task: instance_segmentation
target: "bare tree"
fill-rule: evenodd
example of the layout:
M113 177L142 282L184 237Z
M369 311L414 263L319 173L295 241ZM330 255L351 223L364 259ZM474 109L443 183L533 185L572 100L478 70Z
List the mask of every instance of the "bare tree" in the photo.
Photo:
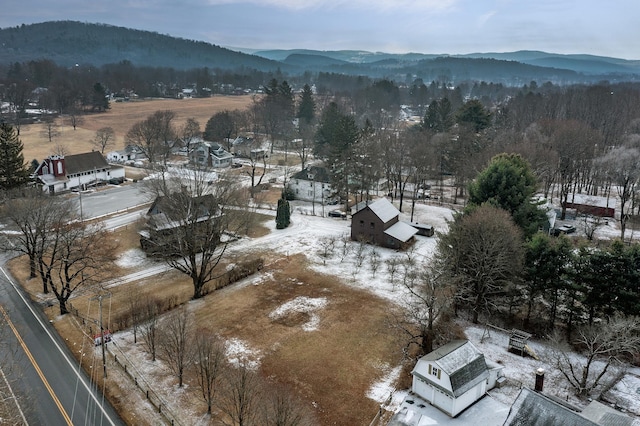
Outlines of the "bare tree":
M443 267L443 278L449 280L457 286L456 297L457 302L470 308L473 313L473 322L477 323L481 312L487 312L496 306L497 300L505 294L506 286L518 279L522 271L523 259L524 254L521 231L513 221L508 212L484 203L471 213L457 217L450 225L449 232L441 236L437 248L436 259Z
M54 234L50 244L46 247L40 260L42 267L49 279L49 286L58 301L61 315L68 313L67 302L74 292L81 288L97 284L101 279L101 277L113 263L115 246L106 235L106 231L95 225L88 225L84 222L72 222L63 224L47 232Z
M398 259L394 257L387 259L385 262L387 269L387 271L390 277L390 280L392 284L392 287L395 291L395 277L398 271L399 263L400 263Z
M640 176L640 150L636 148L632 148L621 146L611 150L603 157L599 160L599 164L604 168L606 176L608 175L613 185L615 185L620 202L620 218L621 240L624 240L624 236L629 215L627 212L629 202L634 197Z
M549 354L556 366L578 395L587 396L599 386L608 376L610 369L622 364L625 359L635 356L640 349L640 319L629 317L614 317L605 323L582 327L578 331L574 346L581 349L582 357L576 357L568 346L561 342L562 338L554 335L553 341L554 345Z
M262 394L261 385L258 375L245 366L227 369L224 392L219 399L219 404L220 410L228 417L222 420L225 425L234 426L247 426L256 424L260 414L259 410L262 403Z
M180 136L182 146L186 149L187 157L191 152L192 146L196 141L202 134L199 122L194 118L188 118L184 125L180 128L179 133L179 138Z
M422 354L426 354L432 351L434 342L436 325L443 315L450 310L455 294L455 287L449 282L443 274L443 270L437 266L431 266L424 264L413 264L415 279L404 283L404 286L408 292L408 298L403 316L395 321L396 326L408 336L407 347L417 345L420 349Z
M184 374L185 370L192 360L193 322L186 306L183 306L163 319L159 325L158 342L160 358L168 365L170 370L178 377L178 386L182 388Z
M380 256L380 255L377 250L373 249L370 254L370 266L373 279L374 278L380 266L381 261Z
M42 135L48 139L49 143L53 142L53 140L60 136L61 132L60 133L59 127L54 118L51 117L44 120L44 128L42 131Z
M100 153L104 154L105 150L114 146L116 137L114 129L108 126L107 127L103 127L97 130L95 136L93 140L93 145L98 149Z
M144 302L146 319L142 326L142 336L147 352L152 356L152 361L156 361L158 338L157 340L158 332L159 308L158 301L148 296Z
M263 404L264 420L263 424L269 426L309 426L313 424L311 416L301 403L295 399L287 389L281 385L269 384L269 391Z
M135 123L127 133L125 138L128 143L133 145L139 149L148 159L153 167L159 161L165 166L175 142L176 136L176 132L173 123L175 116L175 112L168 110L163 111L157 111L142 121Z
M597 229L604 225L605 221L602 217L598 216L594 216L586 214L580 215L582 225L584 229L585 235L589 241L593 241Z
M138 332L143 321L145 316L143 299L140 298L137 290L132 290L128 295L127 301L128 305L129 314L129 318L131 322L131 327L133 331L134 340L134 344L137 343Z
M211 414L213 405L216 400L216 397L225 366L225 351L223 343L211 335L206 332L206 330L198 333L195 339L195 351L194 364L197 380L202 392L202 395L207 404L207 413Z
M320 248L319 253L323 260L323 265L326 265L326 260L331 257L334 253L335 247L337 240L335 236L324 236L319 241Z
M69 108L69 110L67 120L69 124L70 125L71 125L74 131L76 130L77 126L81 125L84 123L84 119L80 113L80 109L75 106L73 106Z
M254 219L247 205L247 200L237 182L231 176L219 175L216 181L212 182L209 174L204 170L181 170L167 173L162 181L150 180L147 189L151 194L156 196L157 207L162 213L150 217L147 224L148 240L151 250L173 268L191 277L194 289L193 299L203 297L206 284L220 275L216 267L224 255L228 246L233 240L233 236L247 227L247 222Z
M255 190L261 183L267 171L267 160L268 156L265 152L261 151L261 142L256 138L247 139L248 143L247 147L248 151L246 157L249 162L249 168L243 172L251 178L251 196L253 197Z
M4 218L18 232L11 234L10 246L4 248L8 250L14 250L27 255L29 260L30 278L35 278L37 273L38 260L50 236L48 232L60 218L70 217L74 209L70 202L61 198L48 196L38 189L32 189L25 192L23 197L5 199L0 209ZM47 282L44 282L43 293L49 293Z

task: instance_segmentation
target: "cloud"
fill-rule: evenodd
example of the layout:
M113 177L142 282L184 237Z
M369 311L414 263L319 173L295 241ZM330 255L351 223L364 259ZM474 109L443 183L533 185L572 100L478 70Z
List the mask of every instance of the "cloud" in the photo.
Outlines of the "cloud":
M484 14L480 16L479 17L477 21L477 26L480 28L484 27L487 22L495 15L496 15L497 11L491 11L489 12Z
M224 5L245 4L265 7L266 6L277 7L292 10L309 10L327 9L338 10L342 8L356 9L367 8L364 10L374 10L383 11L403 9L419 11L422 13L430 11L433 12L440 12L449 9L459 2L459 0L421 0L417 2L414 0L207 0L207 4L214 6L219 5Z

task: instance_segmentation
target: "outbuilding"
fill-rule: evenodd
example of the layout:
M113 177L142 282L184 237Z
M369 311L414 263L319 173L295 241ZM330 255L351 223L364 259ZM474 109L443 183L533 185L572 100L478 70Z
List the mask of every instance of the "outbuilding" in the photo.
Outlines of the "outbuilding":
M442 346L419 359L412 373L413 377L412 391L420 397L452 417L456 416L468 407L484 396L487 391L495 387L502 370L500 366L489 367L482 353L469 340L456 340Z

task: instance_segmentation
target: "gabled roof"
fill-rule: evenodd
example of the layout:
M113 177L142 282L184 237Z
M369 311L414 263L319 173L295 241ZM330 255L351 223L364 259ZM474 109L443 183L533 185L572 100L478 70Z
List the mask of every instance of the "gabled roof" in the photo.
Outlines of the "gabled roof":
M406 242L410 240L419 230L403 222L397 222L386 230L385 229L384 233L402 242Z
M319 182L326 183L330 183L330 179L328 171L325 167L319 166L310 166L293 175L291 179L297 179L302 180Z
M430 363L438 366L443 372L449 376L454 396L459 396L483 380L488 376L488 368L483 355L472 343L467 340L457 340L449 343L422 357L418 362L412 373L425 377L429 375L424 373L426 372Z
M551 425L574 426L597 426L597 424L587 419L568 407L540 393L527 388L523 388L511 408L504 426L546 426Z
M81 172L90 171L95 169L100 170L105 168L109 168L109 164L101 153L97 151L93 151L91 152L64 156L65 166L67 175L72 174L76 174Z
M385 198L381 198L373 202L369 203L370 204L359 211L361 211L367 208L371 210L384 224L388 222L399 215L399 211L394 207L392 203Z

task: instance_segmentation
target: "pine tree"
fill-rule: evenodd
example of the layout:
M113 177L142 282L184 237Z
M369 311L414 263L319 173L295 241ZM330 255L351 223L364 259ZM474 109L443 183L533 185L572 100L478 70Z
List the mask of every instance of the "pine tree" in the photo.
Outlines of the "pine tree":
M313 120L315 116L315 111L316 107L315 102L313 98L313 93L311 87L307 84L305 84L301 96L297 114L297 118L298 118L306 124L310 124Z
M283 229L289 226L290 222L290 212L289 203L286 199L282 198L278 200L276 219L276 229Z
M16 131L10 124L2 123L0 126L0 189L8 190L17 188L26 184L29 178L29 172L24 162L23 149L23 144L18 138Z

